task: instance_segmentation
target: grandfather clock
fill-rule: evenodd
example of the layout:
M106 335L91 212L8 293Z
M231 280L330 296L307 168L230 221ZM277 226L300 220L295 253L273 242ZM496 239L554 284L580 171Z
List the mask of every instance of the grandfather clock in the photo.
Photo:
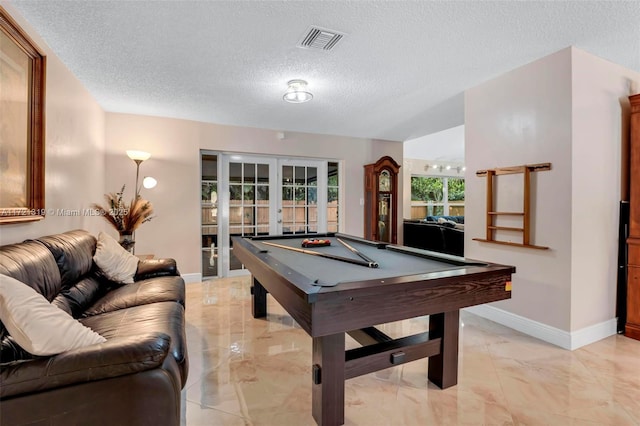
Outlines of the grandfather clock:
M631 105L630 130L630 163L629 236L627 240L628 247L627 292L627 317L625 327L625 336L640 340L640 94L629 97Z
M364 220L365 224L364 235L366 239L381 241L397 244L397 216L398 194L398 174L400 167L390 156L383 156L376 163L365 165L365 191Z

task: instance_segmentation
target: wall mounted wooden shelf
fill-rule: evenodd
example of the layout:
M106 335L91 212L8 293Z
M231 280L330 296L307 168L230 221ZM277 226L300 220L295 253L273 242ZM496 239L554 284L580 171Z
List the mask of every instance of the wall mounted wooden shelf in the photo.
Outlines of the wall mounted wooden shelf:
M531 192L530 187L530 174L533 172L546 171L551 169L551 163L541 163L535 164L505 167L476 171L477 176L487 178L486 187L486 238L473 238L475 241L544 250L549 248L544 246L538 246L531 243L530 230L531 209L530 206ZM494 211L494 180L496 176L509 174L523 174L523 212L506 212ZM522 216L522 227L502 226L495 224L494 219L499 216ZM522 243L496 240L494 231L505 231L522 233Z

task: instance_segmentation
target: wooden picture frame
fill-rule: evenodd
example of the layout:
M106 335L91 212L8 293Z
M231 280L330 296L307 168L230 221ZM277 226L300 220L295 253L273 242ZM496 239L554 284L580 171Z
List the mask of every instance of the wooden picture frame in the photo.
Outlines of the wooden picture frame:
M44 113L46 58L27 35L1 6L0 8L0 88L0 174L1 179L0 192L0 224L35 221L43 219L45 215L44 200Z

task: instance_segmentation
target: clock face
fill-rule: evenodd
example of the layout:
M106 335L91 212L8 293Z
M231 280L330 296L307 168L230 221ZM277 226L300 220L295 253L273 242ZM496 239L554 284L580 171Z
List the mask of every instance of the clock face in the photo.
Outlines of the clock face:
M389 171L385 170L384 170L380 173L379 180L379 191L390 191L391 185L391 177Z

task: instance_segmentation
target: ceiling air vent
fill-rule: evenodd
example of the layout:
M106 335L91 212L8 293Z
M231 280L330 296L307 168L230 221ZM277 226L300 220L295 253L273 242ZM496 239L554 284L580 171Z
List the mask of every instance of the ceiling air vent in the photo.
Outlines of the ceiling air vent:
M332 30L319 27L311 26L297 45L298 47L312 49L316 49L328 51L333 49L338 42L342 39L345 34Z

